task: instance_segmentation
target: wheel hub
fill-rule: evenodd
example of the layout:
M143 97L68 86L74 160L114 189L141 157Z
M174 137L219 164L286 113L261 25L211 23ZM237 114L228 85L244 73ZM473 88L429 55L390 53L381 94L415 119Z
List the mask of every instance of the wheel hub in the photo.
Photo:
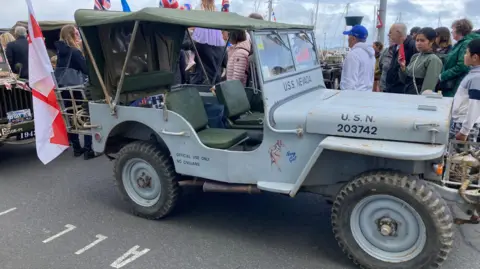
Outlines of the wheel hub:
M137 185L138 187L143 189L147 188L151 188L151 185L152 177L143 172L141 176L137 178Z
M426 227L420 215L409 204L398 198L390 195L382 194L376 194L365 197L356 204L352 211L350 218L350 226L353 237L361 249L373 257L379 260L390 263L399 263L411 260L421 253L426 244Z
M383 217L378 219L377 218L376 222L378 229L378 230L382 236L397 236L396 234L398 223L394 219L387 217Z
M130 198L137 204L141 206L148 207L158 202L160 198L162 188L159 176L154 168L145 160L138 158L133 158L126 161L122 170L122 179L125 190Z

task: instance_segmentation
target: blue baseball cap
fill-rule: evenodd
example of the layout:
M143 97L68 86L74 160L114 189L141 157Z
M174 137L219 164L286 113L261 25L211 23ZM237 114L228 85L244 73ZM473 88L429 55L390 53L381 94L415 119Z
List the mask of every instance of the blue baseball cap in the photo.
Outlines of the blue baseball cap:
M344 31L343 34L346 35L353 36L361 40L366 40L368 36L368 31L364 26L360 25L354 25L350 31Z

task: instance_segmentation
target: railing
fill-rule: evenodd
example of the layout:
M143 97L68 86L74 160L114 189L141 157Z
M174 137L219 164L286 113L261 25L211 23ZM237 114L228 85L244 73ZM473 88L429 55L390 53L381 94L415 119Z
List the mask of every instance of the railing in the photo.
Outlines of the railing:
M90 134L90 117L88 109L88 102L87 98L85 94L84 86L79 86L57 88L55 92L57 97L57 100L61 109L61 113L69 133L86 134Z

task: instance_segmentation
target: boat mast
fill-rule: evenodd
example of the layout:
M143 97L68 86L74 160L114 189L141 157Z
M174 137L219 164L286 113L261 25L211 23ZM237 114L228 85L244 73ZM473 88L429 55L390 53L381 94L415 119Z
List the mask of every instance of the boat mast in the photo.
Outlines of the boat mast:
M378 11L380 20L383 26L378 29L378 41L383 42L381 43L385 44L384 40L385 38L386 17L387 7L387 0L380 0L380 6Z
M378 23L377 20L377 7L375 4L374 8L373 23L373 28L371 34L372 32L372 40L375 41L376 39L377 29L376 31L377 23Z
M345 11L345 13L344 17L348 16L349 9L350 5L350 3L347 3ZM347 36L343 35L343 46L345 52L346 46L346 37ZM345 30L343 31L347 31L347 27L348 27L345 23Z
M317 24L318 15L319 9L320 0L317 0L316 7L313 20L314 30L316 30Z
M268 0L268 21L271 21L273 9L273 0Z

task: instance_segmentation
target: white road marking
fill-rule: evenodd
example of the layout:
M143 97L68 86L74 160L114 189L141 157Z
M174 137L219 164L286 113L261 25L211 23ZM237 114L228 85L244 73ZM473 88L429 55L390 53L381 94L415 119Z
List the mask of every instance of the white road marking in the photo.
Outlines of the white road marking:
M18 208L15 207L13 208L11 208L5 211L1 212L0 211L0 216L4 215L16 210Z
M97 234L96 237L98 239L81 249L74 253L77 255L79 255L83 253L89 249L95 246L95 245L108 238L108 237L105 236L100 234Z
M137 251L140 246L137 245L133 247L128 251L111 264L110 266L117 269L122 267L135 260L150 251L151 250L147 248L141 251ZM127 259L128 255L129 256L132 255L131 257Z
M67 229L47 239L43 241L43 243L47 243L67 233L75 229L76 227L76 226L69 224L65 225L65 226Z

